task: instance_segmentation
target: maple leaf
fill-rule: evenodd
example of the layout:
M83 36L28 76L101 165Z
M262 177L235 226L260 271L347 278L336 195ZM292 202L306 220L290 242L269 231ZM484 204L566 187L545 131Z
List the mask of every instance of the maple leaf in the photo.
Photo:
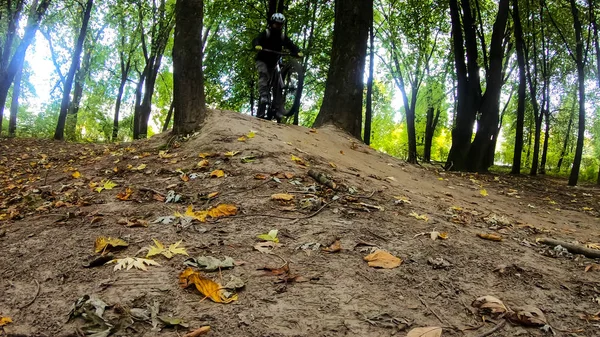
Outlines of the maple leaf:
M220 178L225 176L225 174L223 170L215 170L211 172L210 176L216 178Z
M215 282L203 276L198 272L189 267L179 274L179 284L182 288L186 288L192 285L194 285L198 291L211 300L218 303L229 303L238 299L238 294L228 291L218 283Z
M103 190L111 190L118 185L110 180L103 180L100 182L100 186L95 188L95 190L99 193Z
M128 187L124 190L126 191L119 192L116 197L116 198L120 200L125 201L129 200L130 196L133 194L133 190L130 188Z
M114 271L116 271L124 269L129 270L135 268L141 270L147 271L146 265L151 266L160 266L160 264L153 260L141 258L133 257L127 257L125 258L112 260L106 263L108 264L112 263L116 263L115 268L114 266Z
M279 240L277 237L278 233L278 230L275 229L268 232L270 233L267 234L261 234L256 237L258 238L265 241L271 241L278 244Z
M398 267L403 261L399 258L394 256L388 252L383 250L379 249L374 252L364 257L364 260L367 261L369 266L372 267L390 269Z
M82 175L81 174L79 171L75 171L72 175L72 176L74 179L78 179L81 178Z
M128 243L125 241L121 239L101 236L102 237L98 237L95 241L94 248L96 253L100 253L110 247L114 248L119 247L127 247Z
M161 254L168 259L170 259L175 255L179 254L189 256L184 247L179 247L182 241L182 240L170 245L168 248L165 248L163 244L159 241L155 239L152 239L156 245L147 247L149 250L146 257L150 257Z

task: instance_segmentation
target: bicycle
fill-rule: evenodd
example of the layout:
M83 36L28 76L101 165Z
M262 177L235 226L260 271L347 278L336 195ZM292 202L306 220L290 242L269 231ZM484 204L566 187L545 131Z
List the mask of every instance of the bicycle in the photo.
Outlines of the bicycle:
M295 60L291 59L286 63L283 62L283 56L293 56L288 52L280 52L267 49L261 50L280 55L274 70L269 82L269 98L265 108L265 119L270 120L276 119L279 124L282 118L291 116L299 112L302 89L300 85L303 78L302 66Z

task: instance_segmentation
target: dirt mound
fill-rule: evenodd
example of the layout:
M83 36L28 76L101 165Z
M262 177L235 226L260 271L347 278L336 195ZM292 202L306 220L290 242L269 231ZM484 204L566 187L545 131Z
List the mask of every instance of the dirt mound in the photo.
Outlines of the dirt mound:
M181 336L189 329L164 323L180 317L191 330L210 324L210 336L385 336L419 327L442 326L444 336L479 336L504 319L487 316L483 325L482 314L470 305L475 299L489 294L502 300L509 309L530 305L541 309L557 335L595 336L599 335L600 279L593 260L539 244L534 239L543 236L582 244L600 241L598 228L599 192L595 187L567 188L564 183L542 178L444 173L434 166L413 166L373 150L332 127L315 130L267 122L227 111L212 111L201 132L178 142L165 134L130 144L112 145L55 143L51 141L12 139L1 139L0 172L3 182L0 203L0 314L13 320L3 328L6 334L17 336L81 336L93 326L100 336ZM203 278L180 278L187 256L178 253L169 259L160 254L149 258L161 265L114 271L115 264L83 267L103 255L145 258L154 238L167 247L180 241L190 258L213 256L221 261L230 256L234 264L200 274L221 284L240 279L246 286L237 290L214 289L204 296L193 285L185 290L181 286ZM403 260L396 269L371 268L364 258L380 248ZM538 328L511 322L490 336L539 336L547 334ZM94 244L98 237L122 238L129 246L117 249L100 245L96 254ZM276 229L278 242L255 248L261 235ZM226 304L214 303L211 298L229 299L235 291L238 299ZM331 253L322 250L338 240L342 250ZM495 234L503 241L485 240L477 234ZM235 212L224 211L218 205L235 205ZM186 264L203 264L196 259Z

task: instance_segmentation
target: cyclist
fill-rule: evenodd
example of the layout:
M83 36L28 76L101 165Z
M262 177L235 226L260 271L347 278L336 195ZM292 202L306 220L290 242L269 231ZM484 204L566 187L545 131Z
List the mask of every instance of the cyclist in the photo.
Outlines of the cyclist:
M299 57L303 56L299 49L283 31L283 26L286 20L283 14L276 13L271 16L269 28L268 28L255 38L252 42L254 49L258 52L256 56L256 65L259 75L259 79L258 84L260 97L259 108L257 114L257 118L266 118L265 114L266 106L269 102L270 92L269 85L269 81L273 73L280 55L269 51L281 52L284 47L290 51L291 55Z

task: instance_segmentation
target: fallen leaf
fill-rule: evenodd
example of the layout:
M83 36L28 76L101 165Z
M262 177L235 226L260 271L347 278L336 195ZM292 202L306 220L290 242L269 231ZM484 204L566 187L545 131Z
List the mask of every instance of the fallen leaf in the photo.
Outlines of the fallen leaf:
M100 186L95 189L99 194L102 190L106 189L107 190L111 190L118 185L110 180L102 180L100 183L101 186Z
M219 155L216 153L199 153L198 157L203 159L208 158L216 157Z
M216 206L211 208L207 211L208 216L212 218L218 218L232 216L236 215L238 210L236 206L235 205L227 204L220 204Z
M237 140L241 142L244 142L248 139L244 136L242 136L237 139Z
M94 246L95 250L96 253L100 253L104 251L108 248L110 247L114 248L119 247L127 247L128 243L125 241L121 239L101 236L96 239L95 242Z
M515 311L513 313L509 313L508 317L512 322L519 323L525 326L544 326L548 324L545 316L543 312L537 307L528 305L520 308L515 308Z
M219 192L211 192L213 193L209 193L207 196L208 199L212 199L219 195Z
M329 246L322 249L324 251L330 253L335 253L341 251L341 249L342 249L340 240L339 239L337 240Z
M118 224L127 226L128 227L147 227L149 226L149 222L144 220L138 219L130 220L126 218L122 218L117 221Z
M444 232L441 233L437 231L433 231L429 233L432 240L437 240L438 238L444 240L445 240L448 238L448 234Z
M268 267L266 266L260 269L269 272L274 275L280 275L289 274L290 268L289 269L289 264L287 261L283 266L279 267Z
M145 164L141 164L136 167L131 166L133 165L128 165L128 169L132 170L133 171L139 171L143 170L148 166Z
M308 166L305 161L301 158L294 155L291 155L291 160L302 166Z
M160 150L158 156L163 159L166 159L171 158L175 156L175 154L171 154L164 150Z
M167 326L176 326L189 327L189 326L187 323L186 324L182 318L174 317L162 316L158 316L158 319Z
M202 270L207 271L213 271L221 269L229 269L234 267L235 261L230 257L225 256L224 260L220 260L212 256L202 256L195 258L189 258L185 260L183 264L187 266L195 267Z
M224 177L225 174L223 170L215 170L211 172L210 176L216 178Z
M503 241L503 238L500 236L496 234L478 233L477 236L483 239L484 239L492 241Z
M312 128L308 130L310 131L309 132L313 133L317 133L317 130Z
M237 294L229 292L219 284L203 276L198 272L189 267L179 274L179 284L182 288L186 288L192 285L195 285L196 289L205 296L218 303L229 303L238 299Z
M262 253L269 253L275 248L283 246L281 244L270 241L265 241L267 242L260 242L255 245L254 244L254 249L255 249Z
M408 332L409 333L405 336L408 337L441 337L442 335L442 331L443 331L441 327L423 327L421 328L415 328Z
M199 162L198 161L197 167L204 168L204 167L208 167L210 164L208 160L206 159L204 159Z
M175 255L179 254L189 256L184 247L179 247L182 241L182 240L170 245L168 248L165 248L163 244L159 241L155 239L152 239L156 245L147 247L148 251L146 257L151 257L160 254L164 256L168 259L171 259Z
M247 157L242 157L241 160L242 163L251 163L255 161L256 160L256 156L245 156Z
M238 154L240 152L238 151L231 151L224 153L224 156L228 157L232 157Z
M125 257L127 258L117 259L108 262L107 264L116 263L114 270L115 271L121 270L125 268L128 270L134 268L142 270L147 271L146 265L160 266L160 264L153 260L141 258L133 257Z
M210 326L203 326L199 328L184 335L183 337L197 337L204 334L208 333L210 330Z
M271 197L272 200L281 201L290 201L294 199L294 195L286 194L273 194Z
M245 287L245 284L243 280L237 276L231 275L230 277L230 281L225 284L224 288L230 289L233 290L241 289Z
M129 199L133 193L133 189L132 189L128 187L124 190L126 191L122 191L117 194L116 198L120 200L125 201L129 200Z
M402 260L383 250L378 249L374 252L364 257L364 260L367 261L369 266L372 267L390 269L398 267L402 262Z
M489 315L497 317L504 314L509 311L502 301L496 297L487 295L480 297L473 301L471 305L476 308L480 309L484 315Z
M252 130L245 136L250 139L255 137L255 133L256 135L255 131L252 131Z
M337 168L337 165L335 163L331 162L329 162L329 165L333 168L335 168L333 169Z
M409 198L404 196L394 196L395 200L395 204L411 204L411 202Z
M600 321L600 311L595 314L591 314L581 313L579 314L579 318L588 321Z
M254 177L254 179L261 180L265 180L269 177L267 175L263 174L256 174Z
M592 271L600 271L600 264L597 264L593 263L585 267L585 272Z
M429 220L427 216L428 215L422 214L424 215L419 215L419 214L413 211L412 212L408 214L419 220L424 220L426 223Z
M81 174L79 171L75 171L72 175L72 176L74 179L78 179L81 178L82 175Z
M488 192L484 189L481 189L480 191L480 195L485 197L488 196Z
M256 237L258 238L265 241L271 241L277 243L279 242L279 239L277 238L278 232L279 231L275 229L268 232L270 233L267 234L261 234Z
M2 327L8 325L8 324L13 322L11 318L10 317L6 317L0 316L0 327Z

